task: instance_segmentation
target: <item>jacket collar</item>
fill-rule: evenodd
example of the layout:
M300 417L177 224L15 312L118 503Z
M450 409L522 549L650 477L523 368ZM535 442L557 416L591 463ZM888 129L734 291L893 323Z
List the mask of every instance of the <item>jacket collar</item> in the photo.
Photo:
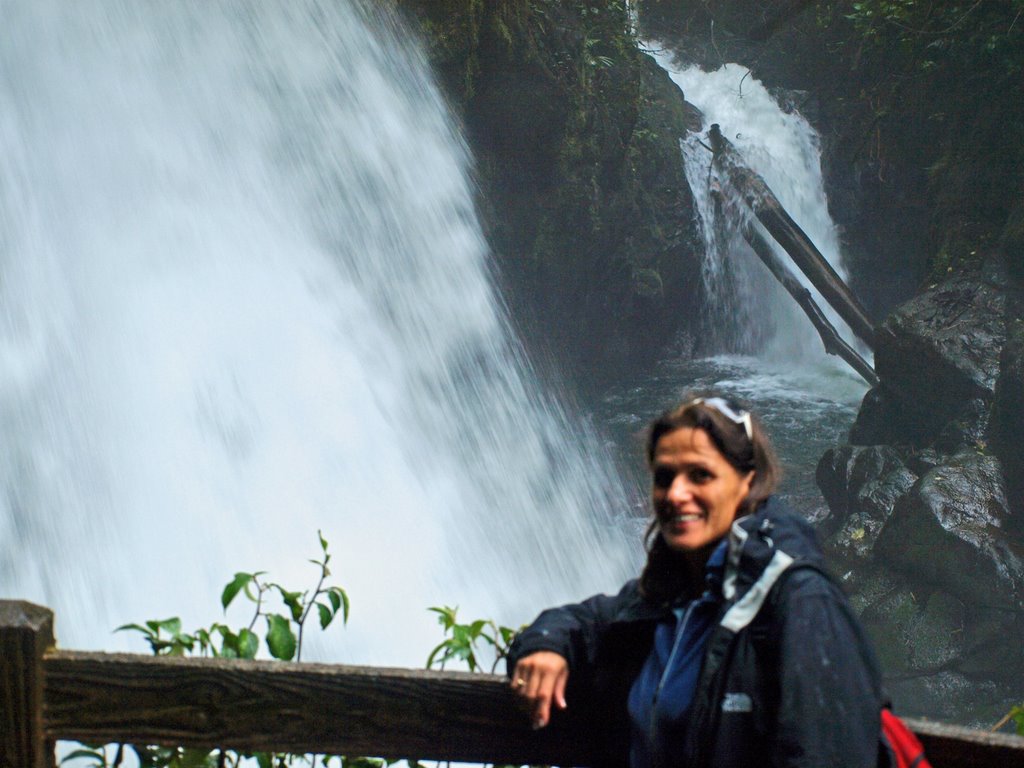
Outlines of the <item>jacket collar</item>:
M723 584L723 593L727 601L741 597L757 580L779 552L792 560L822 566L824 559L813 528L807 521L789 509L787 505L774 496L768 499L752 514L736 520L733 524L728 538L729 547Z

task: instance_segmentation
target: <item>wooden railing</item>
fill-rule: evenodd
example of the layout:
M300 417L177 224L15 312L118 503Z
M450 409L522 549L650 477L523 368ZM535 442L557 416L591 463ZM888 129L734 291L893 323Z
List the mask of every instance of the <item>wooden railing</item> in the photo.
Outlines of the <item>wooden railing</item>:
M474 762L586 766L606 762L611 741L622 736L593 726L595 711L577 700L547 728L533 732L501 677L464 673L215 659L194 659L54 650L52 612L26 602L0 601L0 768L48 768L54 761L54 741L64 739L88 742L177 745L255 751L264 750ZM1024 738L918 721L909 721L924 743L935 768L986 768L1024 766Z

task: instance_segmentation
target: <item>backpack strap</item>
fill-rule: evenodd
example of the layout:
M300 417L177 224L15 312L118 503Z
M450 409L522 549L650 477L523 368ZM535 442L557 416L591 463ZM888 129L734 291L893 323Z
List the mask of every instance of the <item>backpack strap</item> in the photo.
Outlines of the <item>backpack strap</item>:
M923 746L915 734L907 727L905 723L888 708L883 708L881 712L882 738L888 748L894 768L932 768L925 754Z

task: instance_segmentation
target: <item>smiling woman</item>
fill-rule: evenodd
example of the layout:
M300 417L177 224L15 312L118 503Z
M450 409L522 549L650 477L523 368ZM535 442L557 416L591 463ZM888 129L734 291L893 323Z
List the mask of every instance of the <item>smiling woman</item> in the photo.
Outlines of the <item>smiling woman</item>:
M775 491L781 473L775 453L758 419L721 397L687 399L682 405L661 415L648 429L647 458L651 470L653 516L647 531L648 562L640 581L649 598L665 602L682 593L694 597L705 589L701 574L711 554L727 534L735 519L751 513Z
M876 766L879 754L881 693L879 674L873 653L840 588L825 572L822 554L809 524L772 496L779 477L778 463L758 420L739 405L720 397L692 398L652 422L646 450L652 475L652 520L647 533L648 561L639 579L628 582L616 596L599 595L580 603L546 611L516 639L508 658L512 684L539 729L548 723L552 707L565 709L570 678L569 696L617 701L622 720L630 725L628 764L635 768L769 764L773 766ZM627 755L609 755L608 765L626 764Z

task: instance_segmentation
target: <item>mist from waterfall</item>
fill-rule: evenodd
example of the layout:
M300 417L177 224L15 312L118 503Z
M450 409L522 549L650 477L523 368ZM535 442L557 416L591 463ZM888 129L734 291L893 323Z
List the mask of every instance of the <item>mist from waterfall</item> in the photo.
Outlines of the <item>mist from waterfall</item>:
M352 596L352 620L313 646L308 656L355 662L419 665L441 634L426 607L443 602L460 605L460 614L524 623L542 606L618 585L636 563L620 514L626 494L590 432L538 389L489 280L486 247L474 215L467 154L410 33L376 5L333 0L247 1L0 0L5 29L0 49L0 418L0 595L37 601L55 609L61 646L141 649L109 631L122 622L182 615L186 628L218 619L218 591L236 570L266 570L288 587L310 584L320 528L334 551L333 579Z

